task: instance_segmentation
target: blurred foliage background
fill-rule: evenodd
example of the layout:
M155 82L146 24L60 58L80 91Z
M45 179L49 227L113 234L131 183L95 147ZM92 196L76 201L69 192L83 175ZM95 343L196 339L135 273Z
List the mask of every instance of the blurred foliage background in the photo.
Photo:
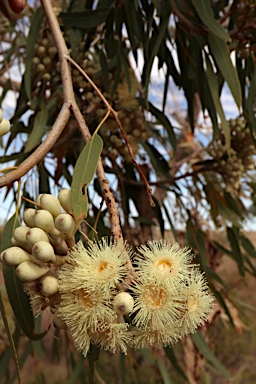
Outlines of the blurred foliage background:
M91 78L118 114L137 161L153 189L154 208L149 205L145 185L133 163L119 128L111 115L98 132L104 141L102 156L105 170L117 201L124 238L133 246L161 237L187 245L193 249L201 268L205 273L217 302L211 323L172 349L145 351L123 357L102 353L96 365L96 382L103 383L199 383L242 382L255 382L256 374L252 372L252 378L244 376L243 362L237 364L242 374L225 366L228 362L222 352L230 343L218 345L216 341L218 333L233 334L255 327L251 320L254 307L248 298L239 296L248 282L249 287L256 275L256 253L253 240L243 228L254 219L256 179L255 164L256 114L256 5L254 0L187 0L181 1L139 0L70 0L56 1L52 0L70 55ZM2 139L0 161L3 167L21 164L43 141L50 129L63 102L63 96L57 51L39 1L30 2L21 15L14 15L4 4L0 5L0 80L2 109L8 97L13 99L12 128L9 136ZM33 378L24 382L51 383L91 383L90 362L79 357L63 332L52 331L41 341L28 341L12 326L22 373L33 369ZM22 195L33 201L40 192L56 194L61 187L71 185L73 169L84 144L75 119L71 118L60 137L46 157L21 180ZM73 85L77 101L91 132L95 130L107 111L99 96L78 70L72 68ZM97 220L98 237L110 234L109 219L105 203L102 198L97 178L88 190L89 210L84 230L88 233ZM16 382L10 347L7 341L1 339L0 382ZM234 101L233 119L226 119L221 96L227 88ZM16 205L17 182L1 191L5 204ZM21 212L30 204L22 201ZM239 347L231 353L239 356ZM223 332L223 322L230 328ZM180 102L179 94L183 96L184 102ZM47 316L41 320L47 323Z

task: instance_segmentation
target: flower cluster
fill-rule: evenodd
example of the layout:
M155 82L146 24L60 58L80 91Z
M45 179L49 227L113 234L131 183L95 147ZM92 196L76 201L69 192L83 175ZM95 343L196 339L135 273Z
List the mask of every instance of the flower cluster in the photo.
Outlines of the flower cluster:
M133 257L131 250L123 240L116 241L104 238L97 242L88 241L85 247L81 241L74 245L70 241L76 230L76 224L73 218L70 205L70 190L62 189L57 198L48 194L39 195L37 202L37 209L28 209L24 214L25 225L14 229L11 247L2 252L1 261L7 265L16 267L16 276L24 282L25 291L29 294L32 307L36 316L44 309L49 306L54 316L53 320L55 327L66 328L72 337L77 348L86 356L91 343L113 353L118 350L126 353L128 347L139 348L155 347L171 345L186 335L194 331L208 320L214 300L209 290L204 276L193 262L193 256L188 248L180 246L176 243L172 245L165 241L153 241L137 249L137 256Z

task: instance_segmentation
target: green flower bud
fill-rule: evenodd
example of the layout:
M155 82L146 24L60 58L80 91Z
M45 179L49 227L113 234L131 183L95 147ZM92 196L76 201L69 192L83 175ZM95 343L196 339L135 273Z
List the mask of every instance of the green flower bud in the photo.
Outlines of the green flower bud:
M50 275L46 275L41 278L39 282L39 289L41 293L45 296L50 296L57 293L59 290L59 285L58 281L56 277Z
M26 238L28 243L32 246L36 243L40 241L43 241L50 242L49 238L46 232L40 228L34 227L27 231Z
M55 262L56 260L56 258L53 247L52 246L49 242L45 241L40 241L36 243L35 243L32 248L32 254L39 262L44 263Z
M50 212L53 217L56 217L62 213L61 206L59 200L54 196L50 194L42 194L40 201L41 208Z
M0 124L0 137L4 136L6 134L10 131L10 124L9 120L5 119L2 119L2 120Z
M63 209L68 213L72 213L72 209L70 201L71 191L71 190L67 188L64 188L60 190L58 194L58 198Z
M24 211L23 219L27 227L28 227L32 228L34 225L34 215L36 210L32 208L29 208Z
M31 282L46 274L50 269L50 266L40 266L29 261L23 261L16 269L16 276L23 282Z
M65 234L70 238L74 235L75 229L76 226L75 221L72 216L66 213L67 214L61 214L55 218L55 228L61 232Z

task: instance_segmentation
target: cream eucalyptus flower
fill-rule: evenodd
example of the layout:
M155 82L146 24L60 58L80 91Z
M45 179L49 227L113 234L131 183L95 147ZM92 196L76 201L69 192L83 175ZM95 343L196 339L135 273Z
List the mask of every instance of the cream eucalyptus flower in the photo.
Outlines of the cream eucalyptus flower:
M198 269L191 270L191 274L185 283L183 292L184 294L185 311L182 314L180 323L179 327L180 327L182 336L186 335L195 331L197 327L202 325L209 320L212 309L214 305L214 298L209 289L205 277Z
M192 266L191 262L194 256L191 253L190 249L184 247L180 247L178 243L171 244L163 240L158 241L149 241L146 246L142 246L138 248L140 255L136 258L137 266L136 270L139 275L148 279L156 280L159 282L168 282L174 286L187 276Z

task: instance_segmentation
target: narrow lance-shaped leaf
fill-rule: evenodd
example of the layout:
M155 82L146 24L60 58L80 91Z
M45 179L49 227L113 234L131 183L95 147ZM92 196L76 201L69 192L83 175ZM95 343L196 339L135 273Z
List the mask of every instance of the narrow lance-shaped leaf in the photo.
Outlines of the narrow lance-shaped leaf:
M35 12L34 16L33 16L27 41L26 46L26 53L25 66L26 70L24 76L24 80L26 93L29 100L31 101L31 89L32 67L32 62L34 55L35 50L35 46L39 33L43 19L44 15L42 9L43 8L38 8Z
M239 229L234 227L232 228L227 227L227 233L229 242L232 249L233 256L235 260L237 263L240 274L243 276L245 275L244 264L244 262L242 254L240 249L238 240L239 236Z
M241 104L241 90L237 72L231 61L230 55L227 44L220 38L214 35L209 34L208 39L212 55L217 64L217 65L223 76L225 81L227 82L228 86L235 101L238 109L240 108Z
M28 138L28 140L25 146L24 152L26 153L33 149L34 147L38 145L45 132L45 127L47 122L48 116L48 112L46 108L43 108L42 110L38 112L35 118L33 128Z
M23 288L23 284L16 276L14 267L10 267L3 265L3 273L6 287L10 303L18 323L20 327L27 337L33 340L38 340L42 338L47 332L47 330L42 333L38 334L34 332L34 319L30 304L28 295L24 292ZM2 251L10 246L10 240L12 236L13 231L19 224L16 218L16 215L13 215L6 224L4 229L3 236Z
M75 220L81 220L87 216L88 204L87 189L89 184L92 180L94 176L98 162L103 146L103 142L100 136L96 134L97 135L93 135L89 142L85 146L78 158L75 166L74 171L73 178L71 186L71 202L72 210Z
M228 42L231 40L229 35L225 30L218 22L214 17L213 9L212 9L210 0L194 0L194 5L198 15L203 23L208 28L210 32L217 36L226 42Z
M227 122L219 96L218 85L216 75L213 70L212 66L208 57L206 55L206 63L207 67L206 71L206 75L209 87L213 100L216 109L221 121L226 141L225 143L227 148L230 148L230 131L229 126Z
M205 340L200 332L196 332L196 333L191 335L196 346L202 354L206 359L208 361L226 378L227 378L231 377L229 373L224 366L217 358L209 347Z

